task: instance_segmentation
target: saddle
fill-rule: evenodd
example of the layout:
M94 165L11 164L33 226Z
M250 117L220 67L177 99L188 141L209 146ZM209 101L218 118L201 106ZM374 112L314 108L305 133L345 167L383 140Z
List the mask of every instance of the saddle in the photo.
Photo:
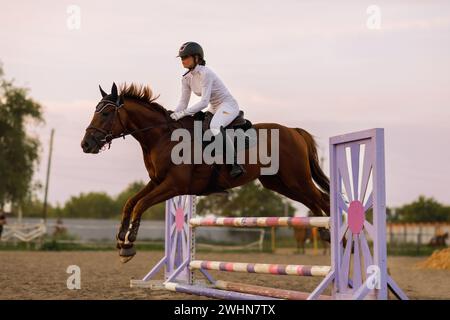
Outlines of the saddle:
M247 119L244 118L244 111L240 110L239 113L231 123L224 128L225 129L243 129L244 131L252 127L252 123ZM202 121L202 129L203 133L209 129L212 118L215 115L208 111L204 112L200 111L195 114L194 115L194 120L201 121Z

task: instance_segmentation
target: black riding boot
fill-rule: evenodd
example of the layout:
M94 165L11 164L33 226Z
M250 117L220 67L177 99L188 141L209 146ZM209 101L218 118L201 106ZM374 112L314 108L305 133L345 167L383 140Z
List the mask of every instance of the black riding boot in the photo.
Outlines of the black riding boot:
M234 149L234 144L231 138L227 135L226 134L224 129L222 127L222 133L224 137L226 152L224 154L226 160L226 153L231 152L233 152L233 162L231 165L230 175L234 178L246 173L246 171L242 165L237 162L237 152L235 148Z

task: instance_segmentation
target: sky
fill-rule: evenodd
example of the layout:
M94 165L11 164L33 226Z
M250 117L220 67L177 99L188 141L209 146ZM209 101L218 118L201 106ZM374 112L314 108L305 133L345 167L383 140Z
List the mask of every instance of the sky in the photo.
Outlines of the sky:
M202 0L166 1L8 1L0 0L0 58L7 78L14 78L16 84L30 89L30 96L42 104L46 123L39 127L29 124L29 134L39 136L42 142L41 162L34 179L45 181L50 131L54 128L55 134L48 202L54 205L82 192L104 191L114 196L135 180L149 181L139 144L132 138L115 140L110 150L96 155L82 153L80 143L100 97L98 84L109 91L112 83L133 82L151 85L154 93L160 95L158 102L170 110L176 107L181 94L181 76L185 71L176 55L181 44L187 41L198 41L204 48L207 65L217 73L252 122L276 122L287 126L304 128L315 136L320 146L319 153L325 158L324 167L328 174L328 138L335 135L377 127L385 128L386 150L386 182L388 206L398 206L414 200L421 194L450 205L450 147L450 1L263 1L206 1ZM198 100L193 96L191 103Z

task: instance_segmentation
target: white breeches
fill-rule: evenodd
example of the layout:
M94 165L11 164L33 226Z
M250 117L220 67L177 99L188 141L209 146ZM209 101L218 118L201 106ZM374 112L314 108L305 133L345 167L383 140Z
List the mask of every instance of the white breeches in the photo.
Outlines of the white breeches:
M225 101L219 105L211 120L210 125L211 132L215 136L220 133L220 128L221 126L225 127L229 124L238 116L239 112L239 108L238 104L234 101Z

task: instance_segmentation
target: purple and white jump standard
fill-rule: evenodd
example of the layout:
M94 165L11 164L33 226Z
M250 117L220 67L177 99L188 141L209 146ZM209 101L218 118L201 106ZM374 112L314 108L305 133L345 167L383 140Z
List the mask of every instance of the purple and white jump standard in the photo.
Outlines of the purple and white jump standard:
M388 288L398 299L409 299L387 273L385 179L384 148L384 129L378 128L337 136L330 138L330 217L293 218L277 217L207 218L195 217L195 197L188 195L176 197L166 202L166 214L165 255L142 280L131 280L131 287L149 287L225 299L388 299ZM331 266L288 265L195 260L195 228L212 226L235 227L262 227L279 226L329 227L331 235ZM207 270L234 272L259 273L289 276L315 276L325 277L312 293L287 290L224 281L213 278ZM194 280L194 270L199 270L207 280L207 284ZM151 280L164 265L164 281ZM331 285L331 296L322 295L323 291Z

